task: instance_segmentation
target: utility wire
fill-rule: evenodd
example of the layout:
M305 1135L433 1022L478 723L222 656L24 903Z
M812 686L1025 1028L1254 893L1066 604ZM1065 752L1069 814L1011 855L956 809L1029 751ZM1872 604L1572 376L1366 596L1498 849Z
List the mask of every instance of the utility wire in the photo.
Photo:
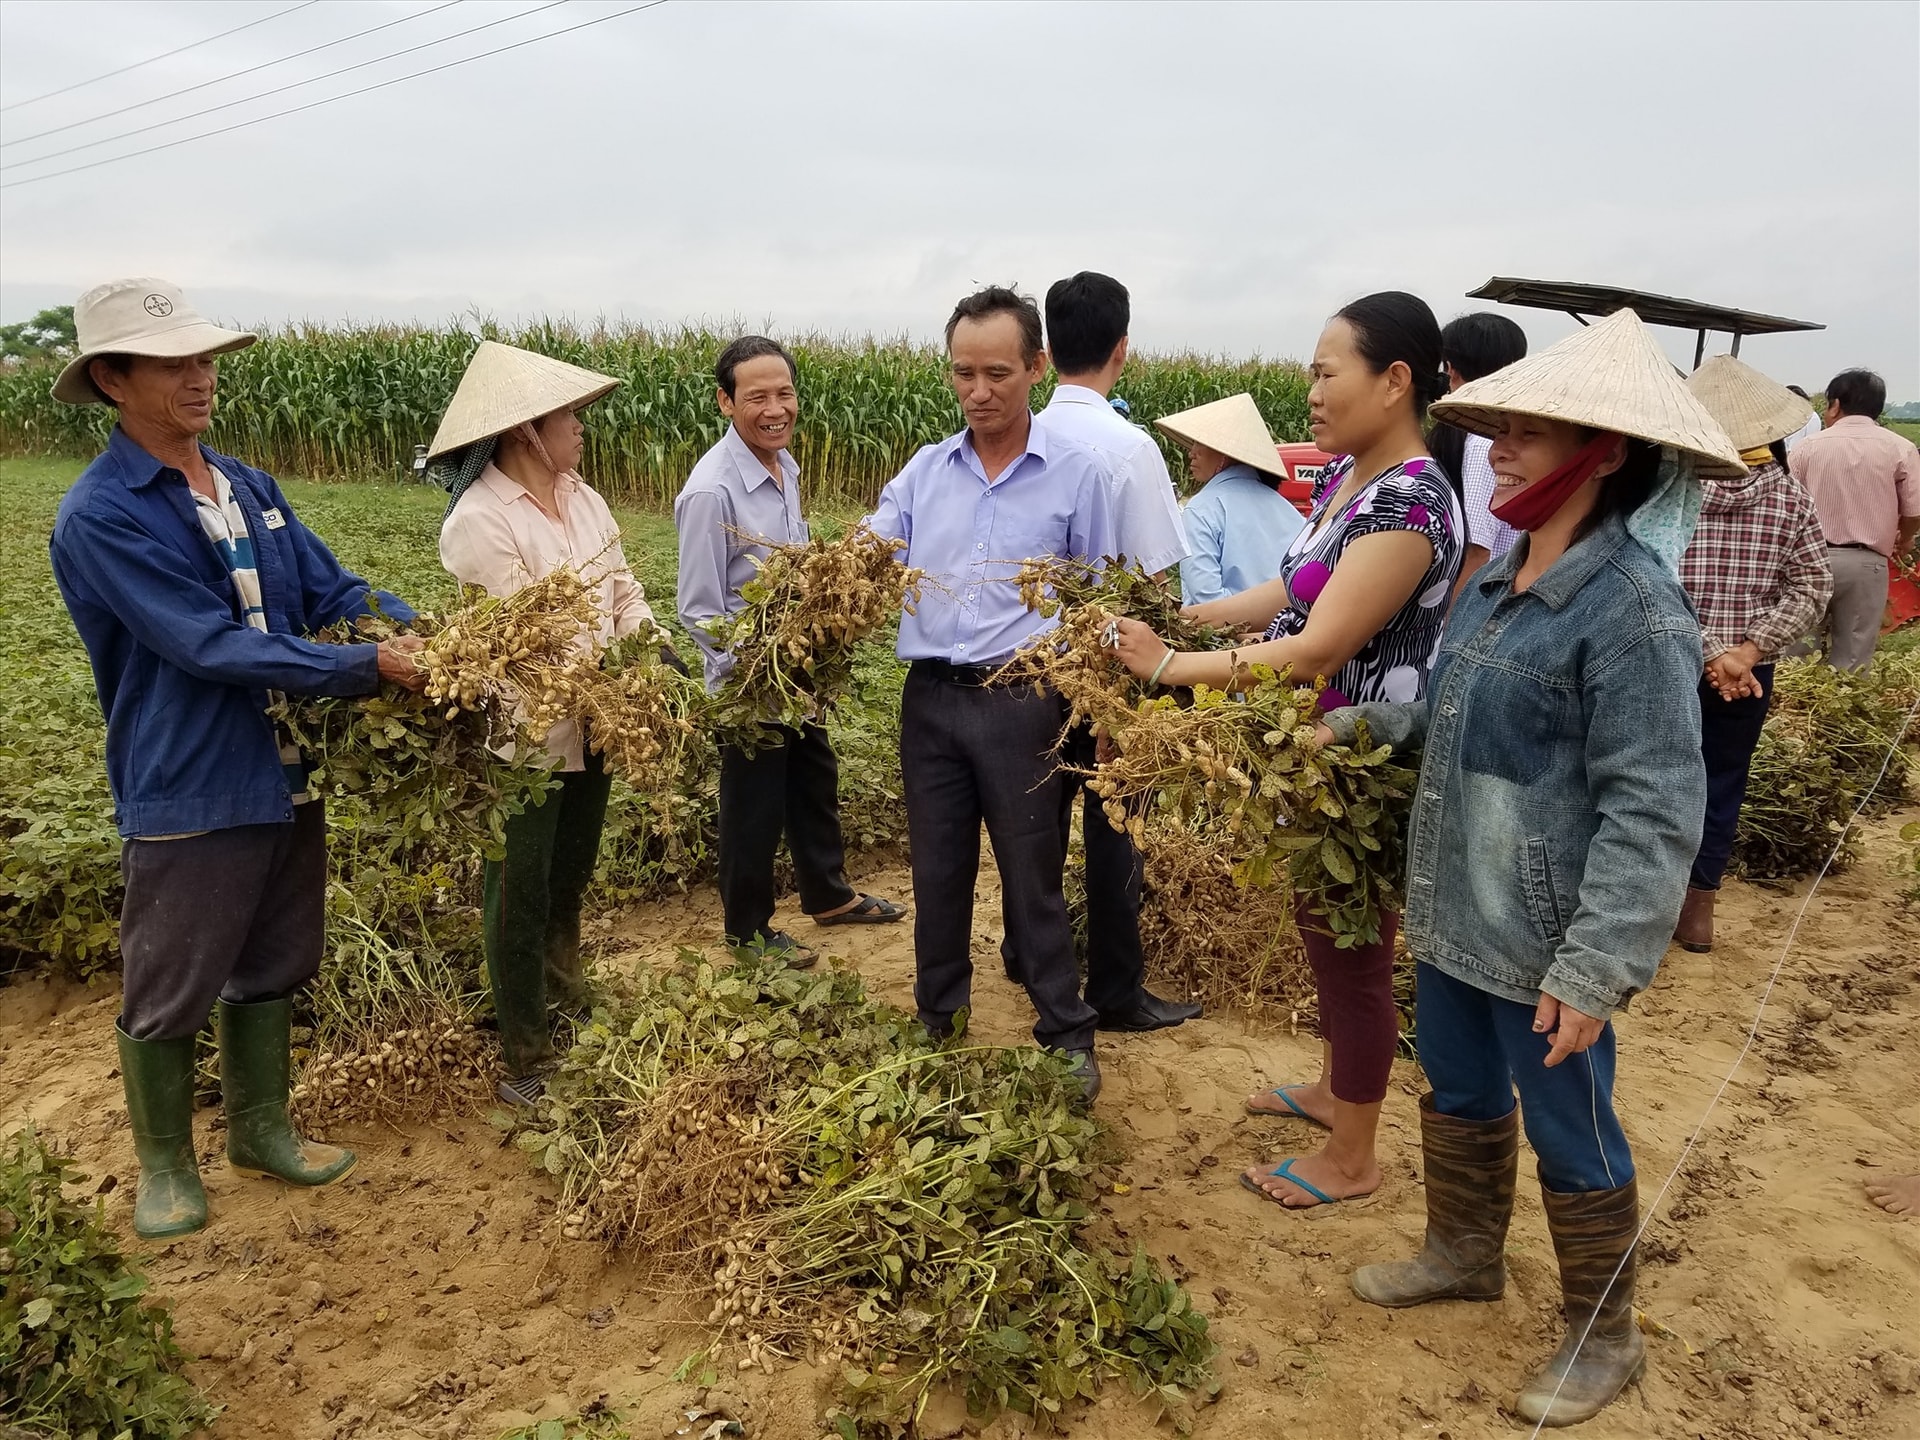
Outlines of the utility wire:
M287 109L145 148L40 175L0 183L0 190L29 185L151 154L298 113L416 79L581 30L664 4L667 0L648 0L643 3L600 17L491 50Z
M568 0L547 0L543 4L457 32L318 75L175 117L40 155L0 164L0 172L33 165L112 143L254 102L356 71L512 22L564 4Z
M86 87L172 57L198 47L310 7L319 0L302 0L302 2L247 23L121 68L32 97L0 106L0 113L36 103Z
M86 118L46 129L31 135L0 142L0 149L20 144L25 144L167 101L337 46L389 28L423 18L460 2L460 0L443 0L439 4L291 54L263 62L159 96Z

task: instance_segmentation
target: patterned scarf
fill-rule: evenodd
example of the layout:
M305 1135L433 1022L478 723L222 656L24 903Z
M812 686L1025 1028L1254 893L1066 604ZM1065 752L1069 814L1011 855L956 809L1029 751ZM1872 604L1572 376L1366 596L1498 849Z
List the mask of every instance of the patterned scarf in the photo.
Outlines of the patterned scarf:
M451 494L446 513L450 515L461 497L493 460L497 447L498 437L490 437L472 443L437 459L427 468L428 477Z

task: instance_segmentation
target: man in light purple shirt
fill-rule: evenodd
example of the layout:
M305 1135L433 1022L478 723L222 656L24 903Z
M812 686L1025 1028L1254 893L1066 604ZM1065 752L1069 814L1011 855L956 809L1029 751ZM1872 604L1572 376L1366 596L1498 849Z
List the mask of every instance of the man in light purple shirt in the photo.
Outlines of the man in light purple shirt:
M799 502L799 468L787 448L799 412L793 359L781 345L765 336L744 336L730 343L716 361L717 402L730 424L721 438L696 464L674 505L678 542L677 611L701 651L708 691L718 690L733 667L733 660L702 627L713 618L743 609L741 591L772 547L805 543L809 536ZM716 873L729 942L761 945L801 967L814 963L816 952L771 925L775 907L774 864L783 833L792 856L801 906L820 925L892 923L905 917L905 907L854 890L844 875L844 849L837 802L837 760L824 728L813 723L799 728L777 727L774 743L749 751L734 745L721 746Z
M1094 454L1041 428L1030 411L1030 392L1044 372L1041 317L1032 300L998 286L961 300L946 327L951 382L966 414L967 429L918 453L883 492L870 527L909 543L904 562L928 573L916 613L902 617L897 653L911 665L902 700L901 751L914 887L917 1009L930 1031L950 1034L956 1013L970 1004L972 915L984 819L1001 878L1006 932L1037 1014L1035 1040L1072 1056L1090 1100L1101 1085L1093 1050L1096 1011L1082 999L1063 889L1065 846L1059 819L1066 783L1055 752L1067 715L1064 701L1030 687L987 687L993 669L1051 623L1022 604L1012 579L1021 561L1035 556L1103 557L1113 550L1107 476Z

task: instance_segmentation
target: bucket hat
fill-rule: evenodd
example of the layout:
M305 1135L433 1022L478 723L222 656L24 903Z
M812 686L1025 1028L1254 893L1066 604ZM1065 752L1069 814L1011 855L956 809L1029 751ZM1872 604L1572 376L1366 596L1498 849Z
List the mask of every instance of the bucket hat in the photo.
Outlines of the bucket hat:
M563 409L577 409L607 394L623 382L615 378L514 346L483 340L475 351L429 447L430 460L479 441L496 437L519 425Z
M1277 456L1276 445L1252 396L1243 392L1156 420L1156 427L1176 440L1202 445L1270 475L1285 475L1284 466Z
M1508 414L1524 414L1638 438L1689 458L1698 477L1736 479L1747 473L1735 444L1667 360L1644 323L1632 309L1621 309L1546 349L1453 391L1430 407L1433 418L1481 435L1495 435Z
M74 307L78 352L56 379L50 394L60 402L77 405L108 403L91 380L87 364L96 357L112 354L167 358L226 353L247 347L259 339L255 333L225 329L206 320L187 302L179 286L155 277L114 279L84 293Z
M1709 359L1685 381L1690 391L1723 428L1740 451L1754 450L1796 433L1813 413L1808 402L1732 355L1719 355Z

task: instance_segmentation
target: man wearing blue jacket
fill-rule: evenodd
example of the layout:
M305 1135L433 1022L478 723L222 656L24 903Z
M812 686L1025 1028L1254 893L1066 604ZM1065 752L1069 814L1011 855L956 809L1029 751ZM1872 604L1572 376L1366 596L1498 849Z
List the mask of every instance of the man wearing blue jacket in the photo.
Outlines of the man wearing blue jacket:
M122 1074L140 1170L134 1229L145 1238L169 1238L202 1228L208 1215L192 1139L194 1036L217 1002L228 1156L235 1169L307 1186L331 1183L355 1164L352 1152L303 1140L287 1117L291 995L316 975L322 952L326 876L324 804L307 793L305 760L268 711L281 694L372 694L383 680L418 689L417 638L372 645L324 645L299 637L372 608L404 621L413 611L347 570L298 519L273 478L198 442L212 421L217 355L248 346L258 337L206 323L171 283L140 277L93 288L76 305L77 353L52 390L66 404L111 404L119 414L107 447L63 497L50 543L54 577L88 652L107 725L107 766L123 848L123 1005L117 1028Z

